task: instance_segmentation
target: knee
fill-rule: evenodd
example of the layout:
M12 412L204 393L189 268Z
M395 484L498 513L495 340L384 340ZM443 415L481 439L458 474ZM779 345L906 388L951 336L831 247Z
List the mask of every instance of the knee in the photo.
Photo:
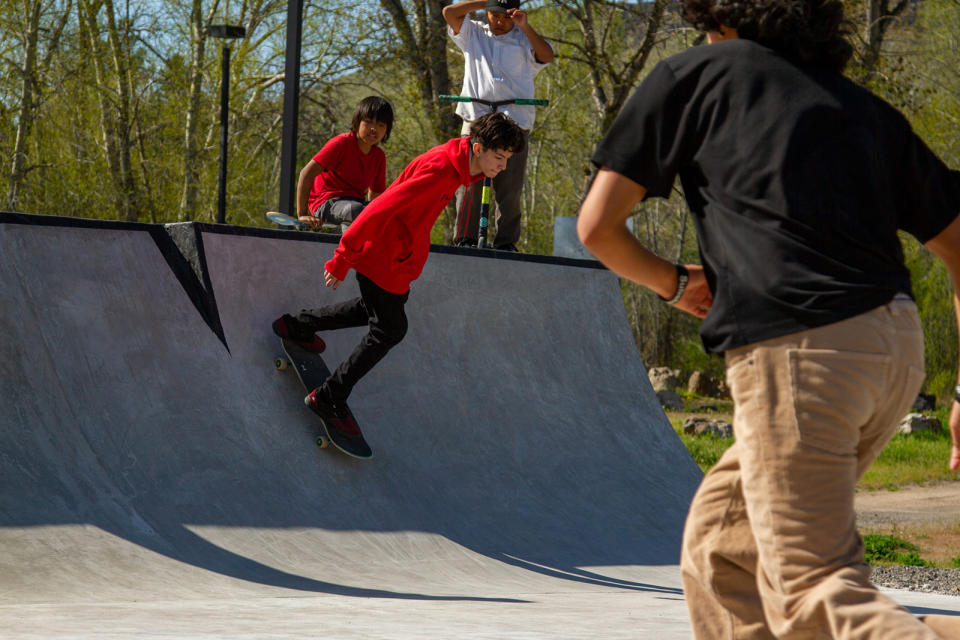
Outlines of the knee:
M360 214L365 207L367 203L362 201L357 201L353 200L348 202L347 211L348 216L352 219L356 218L356 216Z
M388 347L392 347L400 343L404 338L408 329L408 323L405 316L402 316L395 321L388 324L384 324L376 326L373 332L378 341L382 344Z

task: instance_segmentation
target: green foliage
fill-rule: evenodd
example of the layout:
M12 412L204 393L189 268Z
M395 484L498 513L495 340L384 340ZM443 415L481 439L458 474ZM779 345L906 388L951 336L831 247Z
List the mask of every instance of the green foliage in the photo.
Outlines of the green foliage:
M705 434L698 436L688 435L677 429L678 435L693 459L704 473L717 463L727 448L733 444L733 440L720 438L711 434Z
M868 534L863 536L863 540L865 548L865 563L872 565L891 565L889 564L912 566L932 566L920 557L917 546L896 536L885 534Z
M955 481L958 475L948 468L948 464L951 446L951 438L947 427L936 431L929 431L910 434L895 434L859 483L861 487L871 489L911 484L920 484L943 481ZM942 404L935 412L924 412L938 418L942 425L946 425L950 409L950 404Z

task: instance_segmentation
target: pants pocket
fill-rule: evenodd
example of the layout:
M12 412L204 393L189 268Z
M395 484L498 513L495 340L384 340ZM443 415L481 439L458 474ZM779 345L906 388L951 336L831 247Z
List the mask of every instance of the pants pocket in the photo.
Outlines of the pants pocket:
M791 392L798 439L804 444L838 455L856 454L860 436L860 429L874 415L884 398L892 357L885 354L850 352L820 349L794 348L787 351L789 365Z

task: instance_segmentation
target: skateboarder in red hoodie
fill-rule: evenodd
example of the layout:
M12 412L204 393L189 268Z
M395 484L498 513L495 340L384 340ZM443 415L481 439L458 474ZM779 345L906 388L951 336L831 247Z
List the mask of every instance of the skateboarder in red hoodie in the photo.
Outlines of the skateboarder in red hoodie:
M415 158L386 190L367 206L344 233L333 258L325 264L325 285L336 289L354 268L361 296L350 301L311 310L304 310L296 315L285 314L273 323L273 331L280 337L294 339L310 350L321 351L324 343L314 332L368 325L369 330L351 354L324 383L305 397L305 403L331 426L351 435L356 429L344 408L353 386L406 335L407 319L404 308L412 281L419 277L429 253L431 228L459 187L501 173L511 155L524 151L525 138L522 130L503 113L490 113L472 122L469 137L454 138Z

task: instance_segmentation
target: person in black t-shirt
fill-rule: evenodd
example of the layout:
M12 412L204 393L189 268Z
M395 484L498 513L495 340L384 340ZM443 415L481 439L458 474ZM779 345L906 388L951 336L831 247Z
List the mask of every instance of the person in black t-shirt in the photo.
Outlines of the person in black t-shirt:
M920 390L924 373L922 332L897 231L908 231L943 260L956 284L960 277L960 172L949 170L914 133L900 112L841 75L852 50L845 40L842 3L828 0L743 1L685 0L683 17L708 34L709 45L690 49L660 62L636 91L597 147L592 161L600 168L580 211L578 232L585 246L615 272L655 291L669 303L704 320L700 332L707 350L724 354L733 401L736 442L704 479L691 506L684 534L681 569L693 629L697 638L960 638L960 618L929 616L922 622L871 586L853 510L854 486L881 450ZM637 203L649 196L667 197L678 176L697 229L702 266L671 264L644 248L624 225ZM960 404L955 403L949 420L953 441L949 467L960 469Z

